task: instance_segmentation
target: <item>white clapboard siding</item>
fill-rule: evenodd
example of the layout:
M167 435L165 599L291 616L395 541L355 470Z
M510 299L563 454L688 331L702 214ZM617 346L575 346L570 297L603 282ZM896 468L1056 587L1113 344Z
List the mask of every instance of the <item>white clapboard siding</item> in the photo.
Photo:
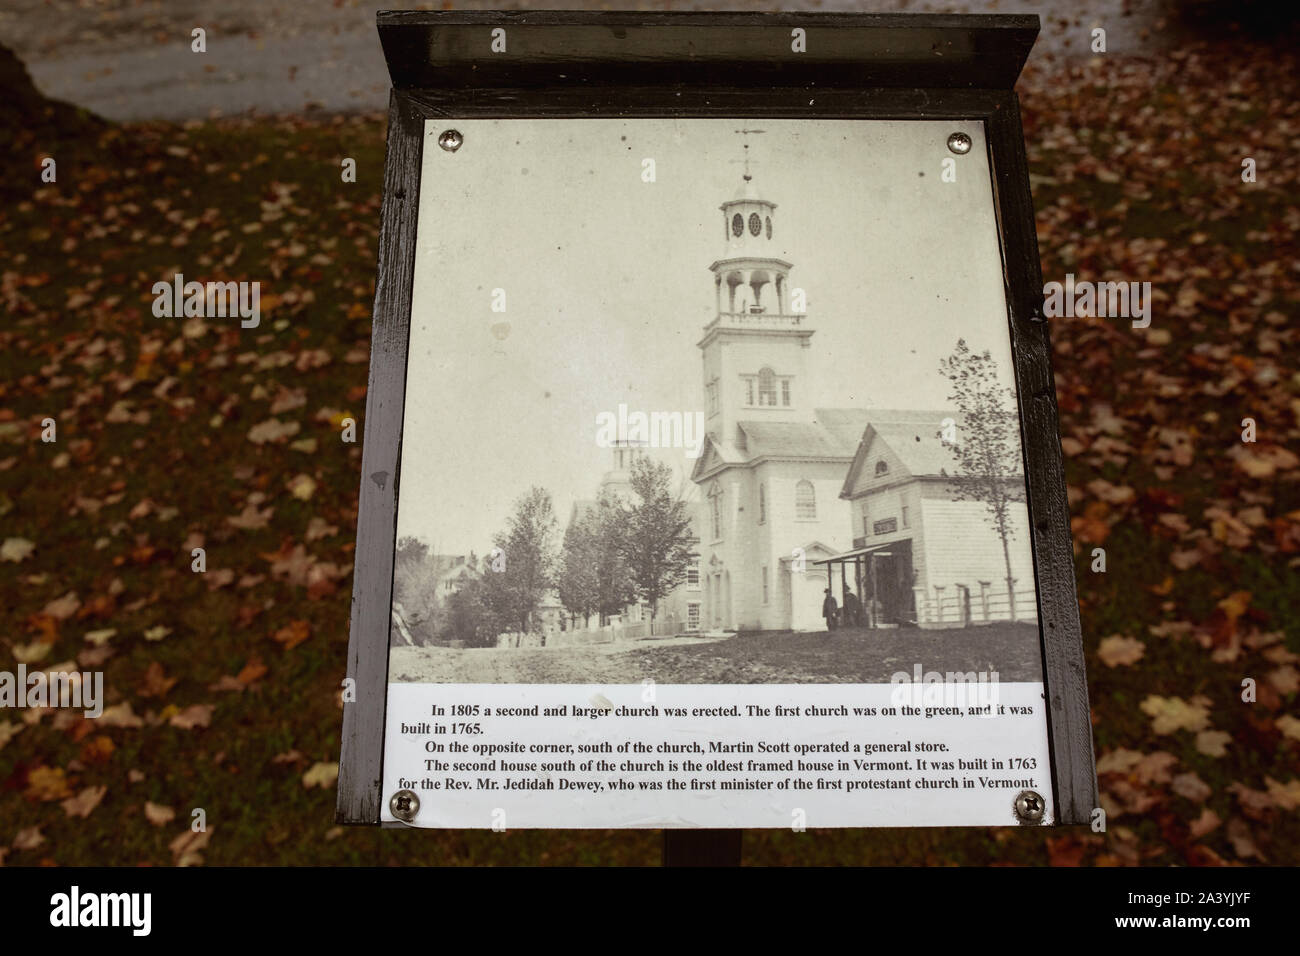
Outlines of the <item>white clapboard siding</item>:
M1006 593L1006 566L1000 537L986 518L987 507L983 502L947 500L928 498L922 502L922 518L924 530L924 564L918 567L917 585L933 597L937 588L943 588L946 597L954 595L958 584L970 587L973 602L980 592L980 581L990 582L992 591ZM1027 512L1024 503L1011 503L1010 510L1011 539L1008 543L1012 574L1017 592L1031 594L1035 591Z

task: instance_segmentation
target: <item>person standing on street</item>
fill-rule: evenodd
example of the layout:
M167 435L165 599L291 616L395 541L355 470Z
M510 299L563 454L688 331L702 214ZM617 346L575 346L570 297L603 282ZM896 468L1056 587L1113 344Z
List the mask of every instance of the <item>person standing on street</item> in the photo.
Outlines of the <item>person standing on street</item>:
M858 627L861 623L861 605L856 595L846 585L844 593L843 622Z
M829 588L825 589L825 598L823 604L823 616L826 620L828 633L835 630L838 610L838 605Z

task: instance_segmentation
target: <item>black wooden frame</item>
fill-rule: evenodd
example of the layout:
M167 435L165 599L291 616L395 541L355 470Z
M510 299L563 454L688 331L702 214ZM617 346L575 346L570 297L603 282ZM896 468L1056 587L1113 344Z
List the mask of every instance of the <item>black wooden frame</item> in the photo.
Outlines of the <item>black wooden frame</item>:
M337 802L338 822L376 825L380 819L393 568L422 149L428 119L634 117L977 120L984 123L1000 240L1022 436L1036 578L1056 824L1086 824L1098 802L1090 719L1055 392L1032 204L1015 81L1039 28L1036 16L558 13L379 13L377 20L393 83L389 121L347 672L353 699L345 702ZM489 53L489 31L505 28L508 53ZM791 29L805 29L809 53L790 52Z

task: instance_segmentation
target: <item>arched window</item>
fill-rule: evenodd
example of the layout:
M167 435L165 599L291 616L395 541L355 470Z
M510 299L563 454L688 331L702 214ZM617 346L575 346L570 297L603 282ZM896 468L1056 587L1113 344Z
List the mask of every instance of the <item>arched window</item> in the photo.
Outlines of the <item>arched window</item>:
M807 480L801 480L796 484L795 499L795 513L797 519L816 519L816 511L815 490L811 482Z
M758 490L758 523L763 524L766 519L766 508L765 485L760 484Z
M776 406L777 400L776 376L771 368L765 367L758 373L758 405L763 406Z
M711 487L708 494L710 505L712 536L714 540L719 540L722 536L722 492L716 481Z
M883 458L875 464L875 475L878 476L888 474L889 468L888 464Z

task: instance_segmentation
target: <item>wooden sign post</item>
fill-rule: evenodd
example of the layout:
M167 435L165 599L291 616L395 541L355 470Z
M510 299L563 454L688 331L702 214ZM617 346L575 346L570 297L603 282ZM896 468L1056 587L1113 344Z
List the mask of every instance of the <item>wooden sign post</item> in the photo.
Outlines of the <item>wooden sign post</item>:
M377 23L392 82L338 804L340 822L405 827L663 827L666 864L738 863L742 828L1089 824L1097 796L1058 423L1027 167L1014 85L1039 29L1036 16L381 12Z

